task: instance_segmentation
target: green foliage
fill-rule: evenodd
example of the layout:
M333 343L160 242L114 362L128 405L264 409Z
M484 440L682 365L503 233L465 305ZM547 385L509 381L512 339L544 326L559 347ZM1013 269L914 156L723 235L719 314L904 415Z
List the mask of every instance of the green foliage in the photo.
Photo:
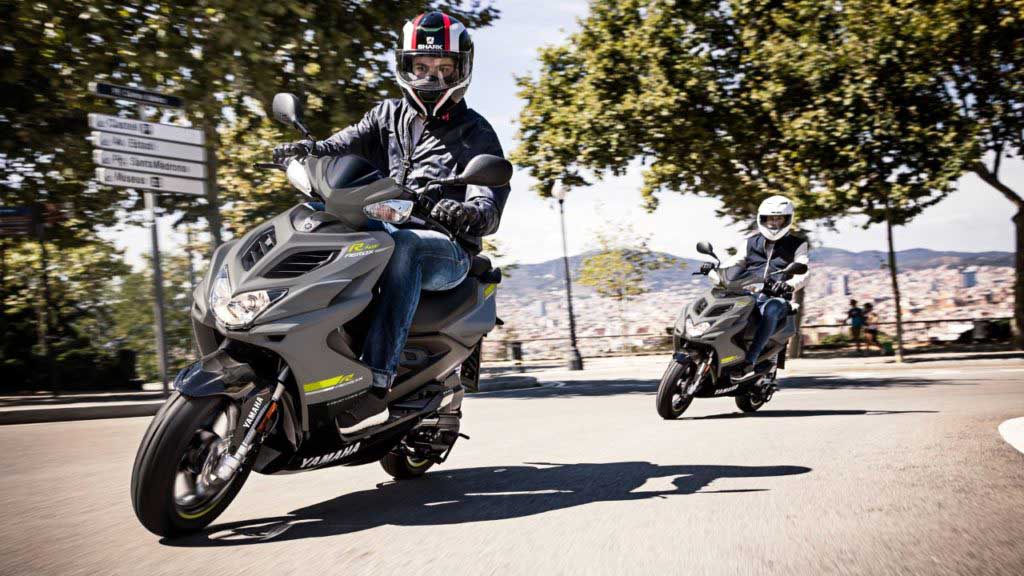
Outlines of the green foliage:
M613 299L621 304L628 299L647 293L646 279L650 272L673 267L683 267L685 263L671 256L654 252L648 246L649 238L626 228L607 228L598 234L598 252L585 258L582 263L578 278L580 284L594 289L600 296Z
M6 389L13 390L47 387L54 383L63 388L83 388L113 384L118 379L117 348L110 335L111 313L103 294L105 286L112 276L128 272L118 252L106 243L86 244L57 251L50 245L47 269L51 307L47 310L44 299L46 294L41 285L44 276L33 272L42 268L39 244L15 244L3 238L0 242L0 331L3 335L0 351L0 376ZM49 346L58 369L51 382L46 350Z
M1020 142L1024 24L1020 1L1002 0L978 6L966 0L928 2L860 0L838 3L809 0L750 0L679 2L668 0L596 1L578 31L563 45L546 48L540 53L541 73L535 78L520 78L521 96L528 102L520 117L522 143L514 157L538 178L537 191L546 196L557 179L573 187L587 184L586 174L621 173L636 159L643 160L647 206L655 206L657 192L674 190L718 197L724 201L723 213L745 219L766 195L780 193L794 197L800 217L826 220L857 212L877 223L890 207L894 223L904 223L950 191L955 180L986 150Z
M96 185L86 115L88 111L135 116L135 108L90 95L86 85L94 80L154 88L186 99L185 120L206 133L209 147L217 150L219 199L214 207L189 197L161 196L160 205L191 223L206 217L211 235L220 237L218 209L224 207L230 231L237 233L295 201L295 195L279 176L253 171L247 164L267 157L273 145L297 136L270 124L265 111L276 91L295 92L307 102L308 126L322 137L355 121L379 99L399 94L388 66L404 20L428 9L444 9L472 28L490 25L499 12L482 0L406 0L243 3L221 0L171 2L128 0L110 2L55 0L46 2L0 2L0 206L47 202L61 205L65 220L48 232L52 298L44 299L42 263L31 239L3 239L7 269L18 273L3 275L1 324L3 380L33 385L46 370L40 359L44 342L71 367L109 360L119 338L142 353L142 374L152 378L151 299L144 276L129 273L97 231L141 216L142 198L125 190ZM175 361L188 356L185 332L174 316L185 294L169 258L168 287L169 346ZM181 121L172 113L164 113L160 121Z
M111 309L112 325L109 336L115 340L121 348L135 350L137 354L137 372L146 381L156 381L159 377L155 343L152 268L148 261L146 270L124 275L119 283L108 291ZM191 288L188 281L188 260L186 254L176 254L162 259L165 299L164 317L165 321L165 340L168 353L168 377L173 378L175 372L193 360L195 355L192 345L192 329L189 317Z

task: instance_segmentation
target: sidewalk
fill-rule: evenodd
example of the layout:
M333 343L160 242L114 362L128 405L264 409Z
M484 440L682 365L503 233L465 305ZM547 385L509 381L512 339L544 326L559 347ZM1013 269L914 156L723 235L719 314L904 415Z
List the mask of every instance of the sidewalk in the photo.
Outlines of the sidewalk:
M0 396L0 425L25 424L64 421L151 416L156 414L164 400L161 383L148 383L143 385L143 390L136 392L94 392L78 394L60 394L44 393L20 395ZM479 392L487 392L540 386L535 377L517 374L496 376L488 374L481 379Z
M138 392L100 392L55 395L46 393L0 397L0 425L96 419L150 416L155 414L164 401L160 383L148 383ZM544 382L585 379L598 372L610 370L632 370L642 379L657 379L671 354L626 357L584 358L585 370L581 372L566 371L564 362L547 360L523 363L521 367L512 362L497 362L484 365L480 392L536 387ZM963 366L966 361L970 367L992 366L1008 362L1020 363L1024 358L1024 351L999 351L995 352L948 352L917 354L909 357L900 365L893 356L874 356L831 358L806 358L789 361L789 374L809 376L841 372L892 371Z

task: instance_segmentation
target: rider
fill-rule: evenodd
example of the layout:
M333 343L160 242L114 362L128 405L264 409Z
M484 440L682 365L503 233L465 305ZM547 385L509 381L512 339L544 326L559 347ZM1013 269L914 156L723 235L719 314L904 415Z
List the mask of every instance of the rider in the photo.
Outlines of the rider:
M764 290L758 293L758 307L760 319L755 335L742 362L733 371L734 376L743 377L753 371L763 375L771 369L771 362L756 363L769 339L789 313L792 294L806 285L807 274L798 274L787 280L773 279L770 275L783 269L793 262L809 264L809 244L806 238L790 231L793 223L794 206L788 198L776 195L768 198L761 203L758 210L757 227L758 231L748 236L745 242L738 247L737 252L723 267L723 273L732 278L741 273L756 274L764 280ZM701 268L701 272L710 276L716 283L719 279L712 263L704 263Z
M472 78L474 48L470 34L462 23L441 11L425 12L403 26L401 47L396 52L396 77L405 98L380 101L361 121L318 143L308 140L276 147L275 157L355 154L365 158L378 169L411 189L420 190L436 203L430 215L457 235L457 242L432 230L402 228L371 221L372 226L381 226L394 238L394 252L380 282L380 291L363 350L363 361L372 369L373 381L367 392L360 394L337 420L342 433L350 433L388 421L386 395L396 376L400 358L420 297L420 290L441 291L457 287L469 273L472 256L481 250L481 237L496 232L510 187L433 186L423 191L428 182L455 176L474 157L485 153L503 157L502 147L492 127L480 114L468 108L463 98Z

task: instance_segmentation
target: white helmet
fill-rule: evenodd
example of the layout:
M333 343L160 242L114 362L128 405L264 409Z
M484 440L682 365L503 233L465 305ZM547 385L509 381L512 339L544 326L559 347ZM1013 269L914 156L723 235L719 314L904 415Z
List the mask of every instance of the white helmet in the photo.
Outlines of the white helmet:
M758 216L757 225L760 232L764 237L770 241L776 241L784 237L789 231L793 222L794 207L792 202L787 197L777 195L768 198L761 203L758 210ZM785 221L780 225L769 226L767 220L768 216L783 216Z

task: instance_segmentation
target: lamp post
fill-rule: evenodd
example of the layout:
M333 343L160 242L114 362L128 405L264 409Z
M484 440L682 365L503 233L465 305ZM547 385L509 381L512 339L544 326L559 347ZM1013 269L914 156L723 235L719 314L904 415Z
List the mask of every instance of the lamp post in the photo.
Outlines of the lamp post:
M570 335L570 349L568 355L568 370L583 370L583 360L577 348L575 322L572 303L571 286L571 277L567 251L566 228L564 214L564 201L568 191L560 182L556 182L552 194L558 202L560 215L563 252L563 257L565 276L566 293Z

